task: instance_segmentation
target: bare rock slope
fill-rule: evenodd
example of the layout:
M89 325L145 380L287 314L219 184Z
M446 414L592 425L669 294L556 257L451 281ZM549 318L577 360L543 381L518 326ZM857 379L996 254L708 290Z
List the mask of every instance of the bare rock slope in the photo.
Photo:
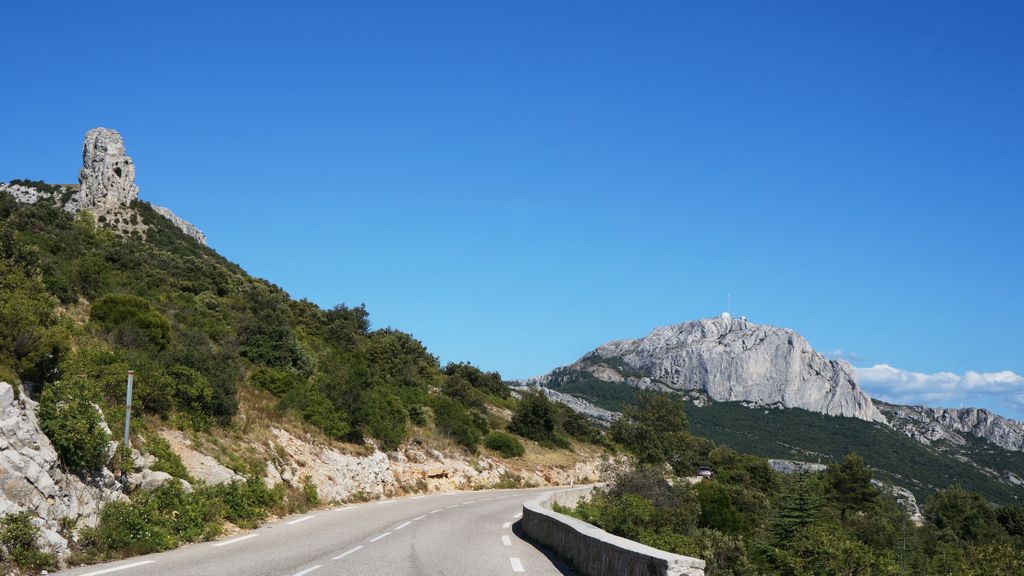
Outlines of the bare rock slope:
M695 394L713 401L739 401L761 406L804 409L830 415L852 417L868 421L885 422L886 418L857 384L852 367L844 361L830 360L813 350L805 339L792 330L757 324L724 315L720 318L704 319L655 329L648 335L639 339L613 341L599 347L575 363L528 382L554 388L563 383L590 378L602 381L625 383L635 387Z

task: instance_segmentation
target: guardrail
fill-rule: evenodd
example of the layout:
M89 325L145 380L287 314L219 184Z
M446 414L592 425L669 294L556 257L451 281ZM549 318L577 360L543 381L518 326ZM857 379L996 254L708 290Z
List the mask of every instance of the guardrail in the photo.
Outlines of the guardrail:
M553 502L572 507L582 498L586 497L594 487L590 487L548 492L523 504L522 530L530 539L550 549L571 564L578 573L588 576L704 576L705 561L659 550L606 532L597 527L578 519L555 512L549 508Z

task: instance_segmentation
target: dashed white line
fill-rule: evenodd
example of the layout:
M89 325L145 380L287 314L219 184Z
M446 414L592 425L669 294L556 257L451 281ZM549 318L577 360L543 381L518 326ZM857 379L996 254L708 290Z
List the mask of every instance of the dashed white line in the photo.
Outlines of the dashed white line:
M417 521L422 519L426 517L426 515L422 515L413 519L412 521Z
M339 560L363 548L363 545L359 545L333 558L333 560Z
M511 540L509 535L502 535L502 541L505 546L510 546L512 545Z
M400 530L409 525L413 521L407 521L395 527L394 530L396 531Z
M507 529L511 527L512 522L505 522L502 527Z
M511 557L510 560L513 572L525 572L524 568L519 558L515 557Z
M437 509L432 511L428 514L433 514L438 513L442 511L442 509Z
M449 509L454 508L459 506L461 504L454 504L446 507Z
M409 500L413 500L420 499L425 497L425 495L416 495L418 496L413 496L408 498Z
M322 566L320 565L316 565L299 572L293 575L294 576L304 576L320 568Z
M392 533L390 532L385 532L369 540L372 543L382 539L390 535Z
M212 546L215 547L220 547L225 546L246 540L260 535L255 533L244 536L221 542L214 543Z
M148 564L155 562L156 561L150 560L148 561L142 561L130 564L101 570L92 572L82 575L83 576L96 576L109 573L123 570Z
M522 512L521 512L514 514L513 518L518 519L522 517Z
M294 525L305 521L314 518L314 516L310 515L302 517L301 517L297 519L290 521L285 524L289 525Z
M478 501L476 500L469 500L471 501L466 501L462 503L464 504L468 504L473 503Z
M376 502L381 505L385 504L389 504L395 502L394 500L383 500Z
M349 505L351 506L346 506L333 509L333 511L338 512L348 510L354 508L354 506Z

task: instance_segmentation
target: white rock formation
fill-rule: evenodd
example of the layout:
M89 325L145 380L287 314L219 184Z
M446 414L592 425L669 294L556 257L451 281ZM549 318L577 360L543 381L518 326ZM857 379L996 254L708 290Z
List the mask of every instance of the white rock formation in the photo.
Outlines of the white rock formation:
M205 234L194 225L187 221L179 217L170 210L164 207L150 204L156 212L169 220L178 228L187 235L193 238L201 244L206 246L206 239Z
M51 443L39 427L36 415L37 404L24 396L17 400L11 385L0 381L0 516L28 510L35 518L34 523L40 526L47 548L59 555L67 551L67 541L59 532L61 518L68 518L75 521L78 527L92 526L97 523L101 504L108 501L124 499L111 473L105 470L101 477L87 484L76 476L64 472L58 462L58 456Z
M963 434L970 434L986 440L1008 450L1017 451L1024 451L1024 425L1020 422L997 415L985 409L975 408L965 408L955 409L879 404L880 408L887 417L893 428L926 445L930 445L936 442L946 442L958 447L967 444Z
M83 158L79 178L80 192L68 205L68 209L75 212L85 209L91 210L98 215L105 215L128 205L138 197L139 190L135 182L135 168L132 159L127 155L123 139L117 131L101 127L92 129L86 134L83 146Z
M613 341L599 347L576 363L529 382L557 388L558 384L583 377L667 391L696 392L705 395L712 401L738 401L760 406L804 409L829 415L853 417L870 421L884 422L885 418L858 385L852 367L844 361L830 360L813 350L808 342L794 331L766 325L757 325L740 318L721 317L688 322L653 330L648 336L639 339Z

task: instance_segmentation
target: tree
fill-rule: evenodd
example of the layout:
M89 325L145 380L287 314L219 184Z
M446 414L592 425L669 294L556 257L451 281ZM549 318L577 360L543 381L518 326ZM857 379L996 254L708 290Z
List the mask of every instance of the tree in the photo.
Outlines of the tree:
M863 458L854 453L846 455L840 464L831 464L826 470L825 477L830 496L839 506L843 520L851 510L862 511L870 504L877 502L879 492L871 483L873 474L865 464Z
M641 464L671 464L678 474L689 475L688 463L684 453L689 443L689 437L683 402L678 398L665 394L648 391L637 392L635 404L625 407L623 414L611 427L612 438L623 445L634 454Z
M946 489L936 492L926 502L922 510L926 520L947 535L954 539L971 543L987 543L998 542L1006 539L1006 533L998 522L994 508L979 494L966 490L959 485L954 485Z
M524 392L514 412L508 428L512 432L541 443L556 443L556 410L552 403L546 396L539 392Z
M137 349L161 351L167 347L170 341L170 323L144 299L137 296L120 294L110 294L97 299L90 308L90 321L113 337L115 342L125 347Z

